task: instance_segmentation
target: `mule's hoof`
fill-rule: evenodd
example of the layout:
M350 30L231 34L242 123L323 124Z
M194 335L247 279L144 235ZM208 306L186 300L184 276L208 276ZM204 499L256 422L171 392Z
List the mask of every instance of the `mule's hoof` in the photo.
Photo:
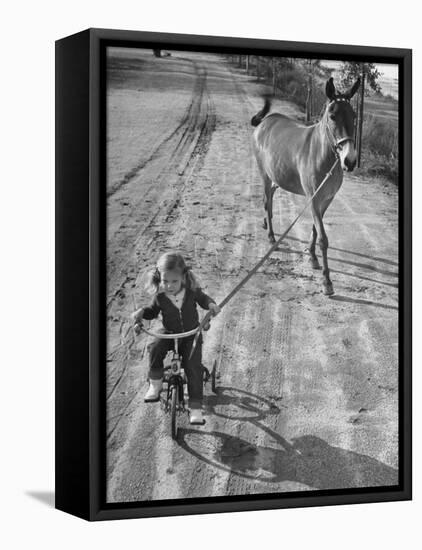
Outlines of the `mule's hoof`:
M325 295L329 296L334 294L334 291L332 283L331 282L329 283L324 283L323 285L324 289L323 291L324 295Z
M274 235L272 234L273 235L269 235L269 239L270 243L274 244L276 241Z
M311 264L312 269L319 269L321 268L319 262L317 258L314 258L310 257L309 260L310 266Z

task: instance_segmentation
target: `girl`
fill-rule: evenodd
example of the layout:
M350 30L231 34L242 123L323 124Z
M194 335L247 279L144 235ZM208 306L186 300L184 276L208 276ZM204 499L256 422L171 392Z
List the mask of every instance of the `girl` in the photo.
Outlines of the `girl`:
M142 319L152 320L161 313L165 333L180 333L189 331L199 326L199 319L197 309L197 303L204 309L211 311L214 316L220 312L218 305L200 289L198 282L191 270L180 253L166 253L159 258L156 269L149 273L146 288L155 294L149 307L139 309L132 316L135 324L142 325ZM190 424L205 424L202 416L203 376L201 365L202 339L200 334L193 356L189 358L195 336L179 339L179 349L187 378L190 410ZM157 339L149 347L150 358L149 377L149 388L144 398L146 402L158 401L162 387L163 369L163 361L168 351L174 348L174 340Z

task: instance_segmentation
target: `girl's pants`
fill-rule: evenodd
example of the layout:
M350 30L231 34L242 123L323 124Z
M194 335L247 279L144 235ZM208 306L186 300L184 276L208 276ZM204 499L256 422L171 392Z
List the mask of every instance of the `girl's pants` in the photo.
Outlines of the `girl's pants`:
M202 349L202 336L200 335L193 355L189 361L189 357L194 340L194 336L178 340L178 346L179 353L182 357L182 367L184 368L187 379L188 392L189 396L189 406L192 408L198 408L202 405L203 395ZM174 340L170 339L157 339L149 345L150 360L149 379L158 380L163 378L163 361L168 351L174 350Z

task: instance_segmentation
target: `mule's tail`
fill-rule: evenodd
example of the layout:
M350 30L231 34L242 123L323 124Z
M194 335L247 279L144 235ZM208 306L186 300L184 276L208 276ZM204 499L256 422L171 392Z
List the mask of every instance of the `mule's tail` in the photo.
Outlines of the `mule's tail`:
M269 96L265 96L264 99L265 101L264 106L257 114L252 117L251 121L251 125L256 127L260 124L269 111L271 107L271 100Z

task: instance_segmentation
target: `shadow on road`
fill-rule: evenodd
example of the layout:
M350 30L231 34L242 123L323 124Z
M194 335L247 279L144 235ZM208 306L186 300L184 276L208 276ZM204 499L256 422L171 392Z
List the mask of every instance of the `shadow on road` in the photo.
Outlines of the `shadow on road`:
M263 431L273 439L274 445L262 445L251 443L243 438L218 431L207 432L188 428L180 428L178 442L185 451L213 467L252 480L273 483L296 482L314 489L329 489L386 486L398 485L398 471L391 467L369 456L333 446L315 435L303 435L293 439L289 442L279 434L260 422L266 417L281 410L270 400L239 389L220 387L218 396L207 397L207 409L214 415L226 418L230 417L220 411L221 407L238 406L242 413L231 419L238 421L243 419L256 427L257 432Z
M325 440L313 435L306 435L293 439L292 445L273 431L272 435L278 444L272 447L252 444L241 438L217 431L207 433L185 428L179 428L179 445L187 452L213 467L253 480L273 483L296 482L315 489L329 489L386 486L398 485L398 471L371 457L329 445ZM199 447L207 449L208 454L198 451ZM194 439L200 439L201 445L196 445ZM204 439L211 440L204 446ZM214 449L213 453L208 451Z
M366 258L371 260L385 263L393 266L398 267L398 263L388 259L372 256L367 255L357 252L334 247L330 245L330 249L341 252L354 255L359 257ZM308 242L296 237L290 236L285 239L290 240L306 244L307 246ZM360 263L355 265L361 265Z
M218 389L218 395L211 395L206 397L205 407L212 415L231 420L254 421L262 420L269 415L278 414L281 410L271 399L259 396L247 391L232 387L224 387L220 386Z
M372 301L371 300L357 299L339 295L333 295L328 298L335 301L353 303L357 304L374 306L380 308L394 310L398 311L398 306L390 305Z
M398 288L398 282L389 282L371 278L363 276L359 274L359 275L345 271L333 269L330 266L330 273L335 273L346 276L347 277L356 278L365 281L382 285L388 286L394 288Z
M349 260L332 257L328 257L328 262L336 262L349 265L360 268L372 271L377 273L395 278L399 276L397 272L381 269L368 264L356 262ZM309 252L302 250L295 249L288 247L278 247L277 250L281 252L296 254L301 255L309 255ZM378 281L376 282L382 283L382 281Z

